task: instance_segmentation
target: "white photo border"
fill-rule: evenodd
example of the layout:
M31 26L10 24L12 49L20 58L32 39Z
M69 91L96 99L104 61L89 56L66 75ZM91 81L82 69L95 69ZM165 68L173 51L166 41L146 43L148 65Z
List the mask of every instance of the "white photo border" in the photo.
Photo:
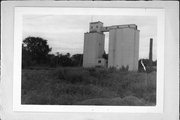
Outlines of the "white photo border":
M13 111L21 111L44 112L108 112L131 113L163 113L164 93L164 52L165 30L165 11L164 9L137 8L80 8L52 7L15 7L14 28L14 52L13 85ZM109 15L140 16L153 16L157 17L157 73L156 102L156 106L85 106L71 105L73 106L65 105L22 105L21 102L21 68L22 44L23 16L24 15L50 15L48 14L54 15Z

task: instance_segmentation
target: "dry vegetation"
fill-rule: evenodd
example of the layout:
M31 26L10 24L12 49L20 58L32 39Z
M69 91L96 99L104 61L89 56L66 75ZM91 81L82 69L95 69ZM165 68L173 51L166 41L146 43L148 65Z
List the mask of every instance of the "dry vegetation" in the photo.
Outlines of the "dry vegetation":
M152 105L156 105L156 72L146 73L134 72L130 72L122 70L116 70L112 68L111 69L93 68L86 69L82 68L72 67L63 68L34 70L26 70L28 69L22 71L22 104L34 104L67 105L133 105L137 106ZM148 83L144 82L148 79Z

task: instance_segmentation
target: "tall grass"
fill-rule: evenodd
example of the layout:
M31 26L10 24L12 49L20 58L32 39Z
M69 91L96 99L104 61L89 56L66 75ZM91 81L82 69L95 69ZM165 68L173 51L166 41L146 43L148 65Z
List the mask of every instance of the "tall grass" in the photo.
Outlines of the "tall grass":
M22 70L22 104L47 104L70 105L77 104L110 105L156 105L156 72L148 73L130 72L122 70L116 70L113 68L108 69L98 68L89 68L87 69L83 68L68 67L64 68L58 68L51 70ZM148 85L144 81L148 79Z

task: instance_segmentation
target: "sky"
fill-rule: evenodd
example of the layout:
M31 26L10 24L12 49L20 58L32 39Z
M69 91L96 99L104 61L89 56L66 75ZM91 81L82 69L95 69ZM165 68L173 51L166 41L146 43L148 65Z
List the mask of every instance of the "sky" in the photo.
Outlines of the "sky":
M71 55L79 53L83 53L84 33L89 32L89 23L92 22L100 21L104 23L104 26L118 25L129 24L136 24L138 28L139 31L140 29L139 59L144 58L148 58L149 54L149 44L150 38L153 38L153 60L156 60L157 44L157 19L156 17L148 16L117 16L119 15L113 16L107 15L105 16L76 15L24 15L23 18L23 38L22 40L30 36L37 37L41 37L47 40L47 41L49 45L52 49L51 53L55 53L58 52L63 54L70 53ZM108 53L108 49L109 35L107 31L105 34L105 49L106 53Z

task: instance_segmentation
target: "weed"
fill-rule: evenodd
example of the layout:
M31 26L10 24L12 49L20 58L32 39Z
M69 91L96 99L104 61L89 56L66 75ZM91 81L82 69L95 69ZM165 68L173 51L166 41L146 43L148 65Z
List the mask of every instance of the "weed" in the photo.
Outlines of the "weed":
M154 72L148 73L131 72L124 70L118 70L114 68L105 69L101 68L84 68L78 67L80 68L74 67L60 67L55 69L37 70L22 70L22 104L59 104L63 105L80 104L91 104L126 105L156 105L156 73ZM148 79L148 85L146 85L144 81ZM102 100L102 103L99 102ZM122 100L119 99L122 98Z

